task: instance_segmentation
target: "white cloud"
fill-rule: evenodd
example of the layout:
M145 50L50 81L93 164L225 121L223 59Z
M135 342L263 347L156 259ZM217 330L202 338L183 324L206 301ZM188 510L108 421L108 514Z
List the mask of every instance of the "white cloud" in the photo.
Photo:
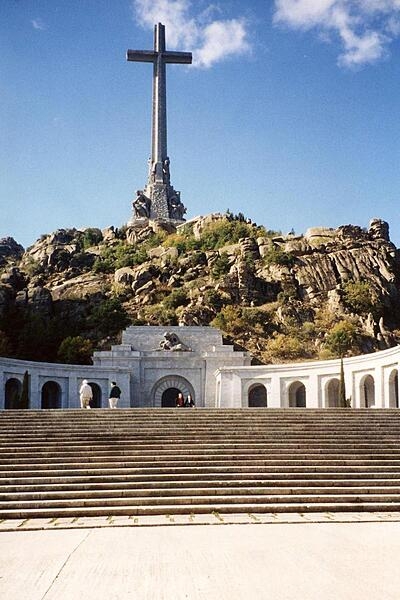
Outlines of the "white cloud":
M189 15L192 4L189 0L134 0L133 2L136 18L141 25L151 29L156 23L161 22L166 26L167 43L169 48L189 51L193 52L193 62L195 66L207 68L220 61L230 56L243 54L250 51L250 45L247 39L247 29L245 20L240 18L228 20L216 19L216 15L220 16L221 10L219 6L211 4L203 11L194 16Z
M400 35L400 0L275 0L274 23L282 25L286 25L290 28L308 30L315 29L319 32L321 39L332 39L331 34L335 34L340 41L342 49L338 59L339 64L350 67L373 63L387 55L390 42Z
M45 30L46 28L46 26L42 20L43 19L38 18L31 20L31 23L34 29L39 30Z

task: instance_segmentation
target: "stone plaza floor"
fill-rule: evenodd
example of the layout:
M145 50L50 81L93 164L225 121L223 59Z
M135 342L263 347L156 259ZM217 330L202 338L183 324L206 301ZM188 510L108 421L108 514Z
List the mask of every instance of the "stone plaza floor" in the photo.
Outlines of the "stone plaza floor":
M5 600L206 600L400 600L400 513L339 513L295 514L250 514L224 515L216 514L150 517L107 517L103 518L8 520L0 522L0 599Z

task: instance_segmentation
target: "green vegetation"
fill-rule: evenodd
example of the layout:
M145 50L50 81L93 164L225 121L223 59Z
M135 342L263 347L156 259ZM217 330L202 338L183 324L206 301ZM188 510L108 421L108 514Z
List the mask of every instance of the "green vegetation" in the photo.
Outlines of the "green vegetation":
M96 331L97 335L103 337L116 334L128 326L130 320L119 298L114 297L105 299L94 305L87 319L87 324L89 328Z
M91 359L93 351L93 345L91 341L83 338L82 336L69 336L64 338L59 347L57 354L58 362L69 364L91 364Z
M218 279L228 273L230 269L231 264L231 260L226 252L222 252L218 258L215 261L212 266L211 271L212 276L214 279Z
M141 264L147 260L147 251L145 247L131 246L126 244L125 242L120 241L113 245L103 248L100 255L95 260L93 267L93 271L99 273L114 273L118 268L129 267Z
M82 246L84 250L92 246L98 245L102 241L103 237L101 231L96 228L87 228L84 232L82 238Z
M332 355L336 357L342 357L355 346L357 339L357 330L355 325L349 321L345 320L342 320L333 326L326 336L325 342L325 346Z
M174 290L167 296L166 296L162 302L163 308L167 310L172 310L177 308L180 306L186 306L189 302L188 294L184 289L180 288Z
M368 281L348 281L342 285L343 299L346 305L353 313L366 315L371 312L376 314L380 308L377 295Z
M271 246L271 247L265 254L263 258L264 264L269 265L267 266L273 265L277 265L291 267L295 260L293 255L284 251L280 248L275 246Z

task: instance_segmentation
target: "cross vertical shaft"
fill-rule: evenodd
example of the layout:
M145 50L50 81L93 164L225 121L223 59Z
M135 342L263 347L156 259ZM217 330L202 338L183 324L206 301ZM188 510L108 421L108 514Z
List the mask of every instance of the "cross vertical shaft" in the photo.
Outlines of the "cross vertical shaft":
M151 159L156 182L163 182L163 165L168 156L167 151L167 122L166 99L166 71L165 62L163 58L165 51L165 25L159 24L155 26L154 37L154 50L157 56L153 64L153 107L152 130L152 150Z

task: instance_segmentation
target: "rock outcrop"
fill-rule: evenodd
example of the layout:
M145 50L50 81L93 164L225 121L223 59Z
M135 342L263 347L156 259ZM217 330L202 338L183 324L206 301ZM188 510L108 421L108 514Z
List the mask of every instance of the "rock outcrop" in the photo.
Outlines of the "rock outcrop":
M0 315L7 329L7 315L19 310L21 327L25 326L24 310L49 319L63 332L67 314L70 323L76 320L94 340L98 340L99 323L113 320L113 313L96 309L106 302L117 300L133 321L143 323L201 325L215 320L232 341L237 341L261 360L266 360L264 350L276 335L299 336L297 353L307 346L307 356L317 356L333 323L341 319L349 319L357 329L360 349L368 351L396 344L400 327L400 262L398 250L390 241L388 223L373 218L367 230L350 224L336 228L311 228L303 235L277 235L244 220L220 213L197 218L171 230L150 221L142 228L119 229L112 227L102 230L61 229L43 237L25 252L11 237L0 240ZM359 310L354 294L370 295ZM330 311L331 321L324 314Z

